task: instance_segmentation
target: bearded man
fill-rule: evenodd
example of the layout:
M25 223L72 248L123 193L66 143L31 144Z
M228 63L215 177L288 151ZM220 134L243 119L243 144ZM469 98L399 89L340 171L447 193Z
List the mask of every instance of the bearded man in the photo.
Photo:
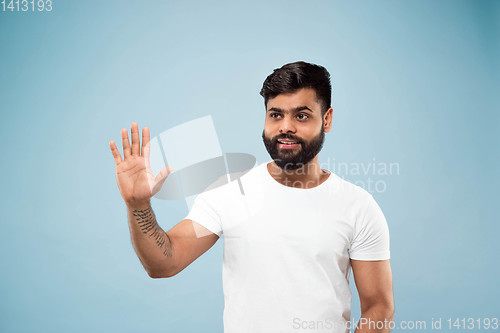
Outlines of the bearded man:
M311 332L349 332L351 293L349 287L349 276L352 269L361 304L361 316L356 332L389 332L394 310L388 227L384 215L372 196L367 191L344 180L332 172L321 168L317 159L326 134L331 130L332 118L330 75L324 67L300 61L282 66L267 77L260 93L264 97L265 123L262 138L271 160L257 166L241 177L239 182L233 182L199 194L185 219L166 232L159 227L149 200L160 188L171 170L166 168L155 177L149 167L149 129L143 128L142 152L139 151L139 132L137 123L132 124L132 148L126 130L122 130L124 160L113 142L111 146L117 169L117 179L121 194L127 205L132 243L145 269L152 278L166 278L176 275L207 250L224 234L223 281L225 304L223 317L225 333L293 332L303 330Z

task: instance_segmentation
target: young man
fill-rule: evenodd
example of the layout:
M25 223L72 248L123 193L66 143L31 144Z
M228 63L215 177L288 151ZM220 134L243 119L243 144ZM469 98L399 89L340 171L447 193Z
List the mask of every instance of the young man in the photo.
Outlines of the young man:
M157 193L171 170L165 167L155 178L149 167L149 130L144 128L141 152L138 125L132 124L132 147L130 147L127 130L122 128L124 160L113 141L110 145L115 160L118 186L128 208L129 226L134 248L148 274L154 278L170 277L177 274L207 250L224 234L223 286L225 298L224 329L225 333L262 332L347 332L350 324L350 300L349 277L351 266L360 298L362 315L356 332L388 332L394 312L388 226L383 214L372 196L366 191L342 179L330 171L321 169L317 158L326 133L331 130L332 116L330 75L324 67L304 62L295 62L276 69L265 81L261 91L266 107L265 123L262 138L272 160L259 165L240 178L240 184L233 182L200 194L195 201L187 217L166 233L159 227L150 204L150 198Z

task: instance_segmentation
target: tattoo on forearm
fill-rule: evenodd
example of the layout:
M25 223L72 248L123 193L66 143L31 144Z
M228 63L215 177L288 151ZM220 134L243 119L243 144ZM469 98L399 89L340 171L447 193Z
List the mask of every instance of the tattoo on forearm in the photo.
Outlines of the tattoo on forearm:
M163 250L163 254L168 257L172 256L171 250L168 238L164 231L160 228L156 220L154 212L151 208L148 208L144 210L133 210L132 212L143 233L147 234L155 239L157 245Z

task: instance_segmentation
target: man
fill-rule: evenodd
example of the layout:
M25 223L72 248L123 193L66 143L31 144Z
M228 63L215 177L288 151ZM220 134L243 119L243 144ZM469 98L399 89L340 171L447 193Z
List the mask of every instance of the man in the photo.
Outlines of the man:
M240 178L241 187L236 181L205 192L197 197L187 217L165 233L158 225L149 200L160 188L172 169L166 167L155 177L149 168L149 130L144 128L141 152L138 125L134 122L131 129L132 143L130 148L127 130L122 129L124 160L113 141L110 145L115 160L118 186L127 206L133 246L145 269L152 278L170 277L176 275L207 250L224 234L223 284L225 297L224 328L226 333L257 332L347 332L350 324L350 300L349 277L351 266L360 298L362 317L358 323L357 332L388 332L393 315L392 277L389 259L389 232L384 216L374 199L367 191L342 179L330 171L321 169L318 160L325 134L331 130L332 116L330 75L324 67L304 62L295 62L276 69L265 81L261 91L266 107L265 123L262 138L272 160L259 165Z

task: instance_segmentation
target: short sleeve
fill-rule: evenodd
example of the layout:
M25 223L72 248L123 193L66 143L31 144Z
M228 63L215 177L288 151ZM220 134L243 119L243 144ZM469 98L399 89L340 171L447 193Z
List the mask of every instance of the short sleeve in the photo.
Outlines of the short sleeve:
M216 234L220 237L222 234L222 226L221 219L219 214L213 206L208 201L204 199L202 195L198 195L195 200L191 209L185 219L189 219L199 224Z
M363 213L360 215L359 220L355 222L354 235L350 245L349 254L350 258L356 260L364 260L369 261L390 259L390 243L388 226L384 215L371 194L370 194Z

